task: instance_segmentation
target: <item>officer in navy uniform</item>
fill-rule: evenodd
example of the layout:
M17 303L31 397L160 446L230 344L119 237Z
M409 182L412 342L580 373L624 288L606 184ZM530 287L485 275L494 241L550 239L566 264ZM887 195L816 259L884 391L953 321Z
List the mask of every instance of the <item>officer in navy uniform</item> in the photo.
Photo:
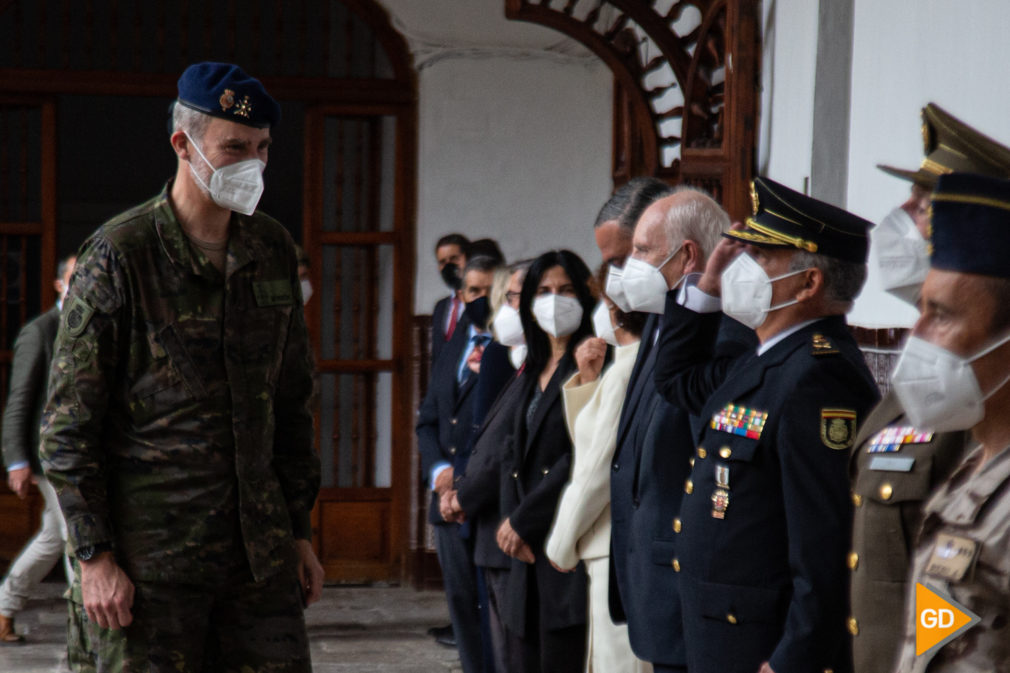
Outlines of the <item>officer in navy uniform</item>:
M865 279L869 222L759 176L753 183L754 214L743 228L736 224L712 255L704 273L667 295L666 318L657 356L657 387L671 400L700 415L702 424L691 473L685 483L674 566L679 571L688 669L695 673L844 671L852 668L846 627L847 604L845 554L851 514L847 462L858 422L878 398L876 387L844 319ZM723 312L755 330L761 346L751 355L719 358L713 351L722 306Z
M969 437L963 432L938 433L911 425L893 391L888 392L860 428L850 460L854 508L852 548L846 558L851 574L851 612L847 625L853 637L853 656L856 673L891 673L900 643L894 636L901 630L911 555L922 516L921 506L937 483L941 482L962 457ZM922 111L925 159L916 171L880 166L885 172L913 183L913 193L925 194L927 202L939 175L956 171L1010 178L1010 149L975 130L931 102ZM887 277L895 280L893 294L910 301L917 300L929 263L925 239L916 253L922 259L900 261L895 257L910 249L898 244L877 252L879 263L893 265ZM885 220L874 232L874 245L886 245L892 241L877 234L889 225ZM925 237L926 224L915 223ZM900 269L906 269L913 274L903 278Z

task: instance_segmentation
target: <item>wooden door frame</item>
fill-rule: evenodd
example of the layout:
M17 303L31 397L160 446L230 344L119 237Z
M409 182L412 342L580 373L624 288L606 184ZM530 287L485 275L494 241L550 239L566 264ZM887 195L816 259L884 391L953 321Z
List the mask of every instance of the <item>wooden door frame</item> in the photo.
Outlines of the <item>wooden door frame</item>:
M394 545L385 564L340 565L340 572L358 572L361 580L407 580L412 480L411 463L413 423L396 422L415 418L411 366L412 356L411 326L413 313L416 242L415 226L417 175L417 105L412 103L357 104L321 103L307 108L305 113L304 212L302 238L304 249L311 255L325 245L393 245L394 256L392 360L344 361L326 369L327 373L391 372L393 379L390 416L393 421L391 432L391 485L387 488L331 488L321 490L313 515L314 544L322 559L322 507L324 502L350 502L389 501L391 511L389 538ZM323 123L327 116L354 117L388 116L395 118L394 193L397 200L393 208L393 231L359 232L322 232L318 224L324 221L323 204L324 155L322 151ZM319 303L309 303L307 311L317 362L319 358ZM322 272L318 263L310 267L311 283L322 288ZM328 576L339 571L335 566L327 569Z

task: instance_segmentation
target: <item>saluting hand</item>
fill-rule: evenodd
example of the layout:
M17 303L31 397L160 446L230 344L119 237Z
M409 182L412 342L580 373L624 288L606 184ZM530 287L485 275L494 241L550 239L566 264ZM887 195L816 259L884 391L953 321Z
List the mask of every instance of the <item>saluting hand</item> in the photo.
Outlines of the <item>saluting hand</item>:
M583 340L577 347L575 353L575 358L578 369L579 379L582 384L593 382L598 378L603 367L606 355L607 344L602 338L590 337Z
M709 258L702 276L697 285L698 289L710 296L721 297L721 274L729 265L744 249L744 244L735 239L723 237L714 249ZM740 222L732 223L731 230L742 230L746 227Z

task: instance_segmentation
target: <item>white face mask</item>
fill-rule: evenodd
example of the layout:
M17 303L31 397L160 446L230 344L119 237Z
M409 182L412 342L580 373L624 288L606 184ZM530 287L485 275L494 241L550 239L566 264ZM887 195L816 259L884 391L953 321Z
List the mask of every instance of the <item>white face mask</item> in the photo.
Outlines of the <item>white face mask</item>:
M946 432L970 429L984 419L984 402L1010 380L1010 375L986 394L982 394L971 363L1010 341L1010 335L970 357L960 357L943 348L912 335L906 343L891 378L891 383L911 423L917 427L938 432Z
M499 343L512 347L526 344L520 317L518 311L507 304L502 304L493 319L492 327Z
M518 370L523 364L526 358L528 347L524 344L510 348L509 357L511 363L514 369Z
M923 282L929 270L930 263L927 243L923 238L913 220L903 208L899 207L891 211L871 233L872 244L874 244L882 288L886 291L900 299L913 305L917 304Z
M187 137L199 156L212 170L209 187L190 163L190 170L196 181L206 190L217 205L247 215L253 214L264 189L262 174L266 164L258 158L245 160L217 168L209 162L197 144L187 133Z
M536 297L532 306L532 314L541 328L555 338L568 336L577 331L581 323L583 314L582 306L576 298L557 294L547 294Z
M610 310L604 301L600 301L593 313L592 317L595 335L615 347L619 345L616 336L614 326L612 322Z
M682 242L663 262L656 266L632 257L628 259L623 270L622 286L630 308L635 311L641 311L656 314L663 314L665 307L665 297L669 289L666 279L662 274L661 270L679 251L683 244Z
M300 283L303 301L306 305L313 293L313 289L311 283L308 279L304 279L300 281Z
M632 310L627 298L623 285L623 269L617 267L613 265L609 265L608 275L605 288L605 293L623 312L628 313Z
M802 273L809 269L803 269L786 273L771 279L761 266L748 254L742 253L724 270L721 277L722 295L722 309L725 314L755 330L762 325L770 312L798 303L797 298L772 307L771 302L773 291L772 282Z

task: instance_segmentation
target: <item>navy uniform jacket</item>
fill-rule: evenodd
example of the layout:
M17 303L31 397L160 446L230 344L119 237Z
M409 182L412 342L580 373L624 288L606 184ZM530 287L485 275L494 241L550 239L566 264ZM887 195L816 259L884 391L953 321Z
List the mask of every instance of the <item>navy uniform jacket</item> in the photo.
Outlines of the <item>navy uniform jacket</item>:
M777 673L851 669L846 619L848 602L844 558L848 546L851 511L847 463L858 423L877 399L877 389L842 315L823 318L786 337L762 355L711 360L712 342L698 326L719 321L667 303L667 316L674 316L678 329L664 339L662 375L675 374L675 384L663 388L684 402L700 405L701 429L691 475L685 483L676 564L680 572L688 669L695 673L753 673L766 660Z
M685 663L677 574L673 568L675 536L672 524L680 509L681 487L689 469L688 460L693 447L690 423L687 414L667 403L657 395L653 381L653 370L656 350L652 339L659 319L651 315L643 331L643 337L622 410L611 474L611 579L609 590L611 615L615 621L627 621L632 650L640 658L650 662L681 666Z
M583 624L587 618L585 569L581 563L572 573L561 573L551 567L544 549L545 540L550 530L561 493L569 478L573 447L564 419L561 385L576 371L573 357L569 352L562 359L539 401L528 430L526 426L526 413L539 376L527 369L519 378L519 395L521 400L515 420L511 454L504 464L502 492L502 517L508 517L514 530L531 548L536 559L532 565L511 558L508 588L502 608L502 620L515 635L526 635L526 616L530 582L536 582L541 628L551 630Z
M478 376L472 374L461 384L457 384L457 371L459 362L468 344L469 336L469 321L461 319L452 338L446 345L439 359L435 362L427 391L419 409L416 430L421 460L422 478L429 489L434 486L428 483L432 468L441 461L453 465L458 453L468 450L472 431L473 390ZM429 522L433 524L446 524L440 514L437 494L432 491L429 513Z

